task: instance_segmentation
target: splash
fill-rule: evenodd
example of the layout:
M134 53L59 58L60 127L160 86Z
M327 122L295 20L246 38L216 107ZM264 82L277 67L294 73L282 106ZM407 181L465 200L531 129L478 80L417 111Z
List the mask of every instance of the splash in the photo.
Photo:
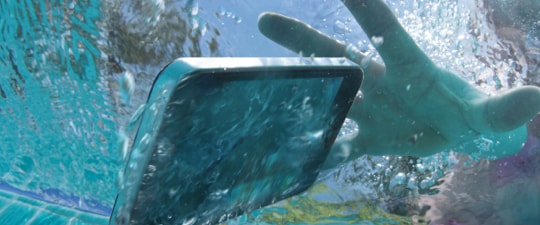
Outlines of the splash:
M400 21L419 46L429 55L436 64L457 74L466 80L489 92L506 89L524 84L527 77L527 70L522 69L527 66L524 50L519 47L520 43L500 35L488 17L489 9L479 0L441 1L403 0L390 4L397 14Z

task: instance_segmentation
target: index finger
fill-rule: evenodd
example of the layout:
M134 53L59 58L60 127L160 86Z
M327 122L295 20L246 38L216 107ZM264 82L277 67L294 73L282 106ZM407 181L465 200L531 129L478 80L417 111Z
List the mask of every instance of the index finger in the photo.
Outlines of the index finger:
M287 17L276 13L266 12L259 16L258 24L260 32L270 39L279 44L297 53L300 53L304 56L309 56L313 55L321 57L343 57L345 52L346 45L312 28L312 27L293 18Z
M270 39L279 44L297 53L301 53L305 56L309 56L313 55L317 57L346 57L358 64L361 65L363 60L366 56L359 52L348 53L347 49L347 45L332 38L316 30L310 26L296 19L288 17L275 13L266 12L260 15L258 23L260 32ZM384 66L370 59L369 67L364 68L365 75L362 86L364 90L372 88L385 71Z
M364 31L372 40L375 37L382 37L383 43L377 49L387 68L405 65L418 62L432 62L420 48L416 45L414 41L400 24L388 6L381 0L341 0L353 15Z

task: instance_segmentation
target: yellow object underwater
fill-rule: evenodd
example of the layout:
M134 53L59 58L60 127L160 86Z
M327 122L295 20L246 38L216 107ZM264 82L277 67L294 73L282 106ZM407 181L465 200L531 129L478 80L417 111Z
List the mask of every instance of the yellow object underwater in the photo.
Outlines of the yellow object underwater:
M280 225L303 224L376 224L380 225L401 224L419 224L413 222L412 218L403 216L393 215L372 204L362 200L357 200L338 202L332 202L316 199L316 195L328 193L331 188L322 183L317 183L305 193L282 201L270 206L252 212L232 221L223 224L227 224L231 225L236 224L271 224Z

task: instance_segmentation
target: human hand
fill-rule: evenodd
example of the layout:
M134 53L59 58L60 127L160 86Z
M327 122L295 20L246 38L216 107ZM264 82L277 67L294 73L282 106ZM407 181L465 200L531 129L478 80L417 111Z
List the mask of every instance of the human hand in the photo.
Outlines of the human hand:
M399 23L386 4L381 0L344 0L343 2L371 40L382 40L382 44L374 43L385 65L372 61L364 71L364 81L361 88L363 97L352 106L348 116L359 124L359 134L351 141L352 149L348 161L364 154L371 154L375 155L392 154L414 156L426 156L445 150L451 149L468 153L476 153L486 145L477 140L488 140L490 152L486 152L492 158L498 158L518 152L526 139L527 131L525 125L540 109L540 88L532 86L519 87L506 92L491 96L481 91L452 73L437 67L417 45ZM259 30L266 36L281 45L306 56L329 57L346 57L359 64L363 64L363 60L371 60L361 53L347 45L333 39L297 20L273 13L263 13L259 19Z

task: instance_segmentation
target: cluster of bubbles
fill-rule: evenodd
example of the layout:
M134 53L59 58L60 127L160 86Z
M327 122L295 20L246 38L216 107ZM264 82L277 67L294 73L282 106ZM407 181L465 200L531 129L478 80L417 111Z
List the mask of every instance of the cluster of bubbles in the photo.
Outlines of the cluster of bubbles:
M532 43L539 38L529 37L523 41L515 36L523 35L518 27L509 31L496 26L489 14L490 9L485 6L482 0L437 1L417 0L386 1L402 25L417 43L436 64L459 75L464 79L488 92L493 92L530 83L532 71L537 70L533 62L528 62L527 57L533 57L534 51L527 51L522 46L539 46ZM344 11L343 7L338 7L329 18L333 18L332 29L326 29L336 39L350 43L361 40L351 46L369 56L366 60L373 58L380 61L380 57L376 54L373 37L364 36L352 16ZM514 36L510 37L508 32L515 32ZM328 24L326 17L322 22Z
M218 14L219 16L224 18L228 18L232 20L236 23L238 24L242 22L242 17L241 17L237 15L233 12L225 9L226 8L221 8L221 9Z
M489 13L493 9L487 8L482 0L436 1L416 0L412 1L401 1L393 5L408 6L396 11L405 28L421 48L425 50L435 63L443 68L454 72L469 82L478 86L484 90L490 92L507 89L525 84L528 73L527 68L526 51L521 40L509 37L501 32L502 28L493 23ZM512 32L520 33L518 27Z

